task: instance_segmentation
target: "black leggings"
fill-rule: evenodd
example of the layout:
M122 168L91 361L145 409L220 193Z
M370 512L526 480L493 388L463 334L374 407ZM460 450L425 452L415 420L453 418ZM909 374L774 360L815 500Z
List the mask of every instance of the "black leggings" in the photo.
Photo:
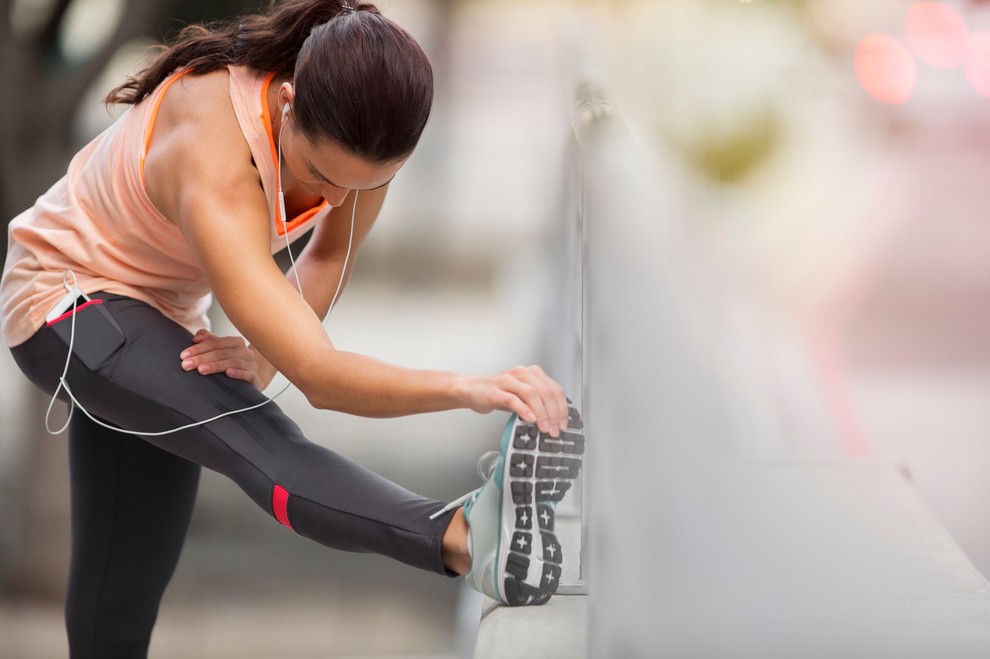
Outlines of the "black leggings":
M264 510L297 533L334 549L377 553L428 571L450 575L441 562L441 538L454 512L430 521L429 516L444 504L412 493L302 436L297 426L272 402L256 410L240 413L191 429L159 437L131 436L101 427L76 409L69 429L72 517L72 547L66 618L72 659L90 658L145 657L161 597L176 565L192 512L201 465L230 477ZM179 353L191 344L191 334L145 303L120 296L97 294L124 332L125 344L93 371L73 356L66 379L74 394L95 417L120 427L149 432L170 429L263 401L265 396L248 383L217 375L206 376L181 370ZM30 340L12 349L15 361L34 384L51 395L63 370L67 349L54 330L43 326Z

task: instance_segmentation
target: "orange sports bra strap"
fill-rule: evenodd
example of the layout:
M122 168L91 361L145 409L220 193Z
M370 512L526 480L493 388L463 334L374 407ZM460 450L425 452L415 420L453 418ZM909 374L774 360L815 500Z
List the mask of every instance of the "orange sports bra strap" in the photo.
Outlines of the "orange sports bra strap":
M148 120L145 129L143 141L140 156L139 169L142 185L145 183L144 176L144 170L147 153L154 131L157 115L162 101L165 95L171 86L184 75L189 72L189 69L183 69L174 73L165 80L155 92L150 100L151 108Z

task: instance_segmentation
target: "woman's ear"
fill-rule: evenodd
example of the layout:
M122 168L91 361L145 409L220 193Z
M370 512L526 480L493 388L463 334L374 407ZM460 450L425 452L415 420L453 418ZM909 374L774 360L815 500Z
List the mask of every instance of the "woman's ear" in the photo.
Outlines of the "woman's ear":
M292 84L288 82L283 82L279 89L278 96L278 104L283 117L288 112L287 108L291 108L294 102L294 90Z

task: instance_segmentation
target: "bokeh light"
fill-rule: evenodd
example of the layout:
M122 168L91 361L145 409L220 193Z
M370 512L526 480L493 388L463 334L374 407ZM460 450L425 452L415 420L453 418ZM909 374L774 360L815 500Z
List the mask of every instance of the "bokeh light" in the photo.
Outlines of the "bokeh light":
M917 65L906 45L895 37L883 34L869 34L859 41L855 55L855 68L857 77L864 90L876 100L889 104L902 104L912 96L917 84Z
M984 96L990 97L990 32L976 31L969 34L968 45L968 56L965 67L965 75L973 89Z
M967 43L968 29L964 18L953 8L945 4L937 2L924 2L914 4L908 9L905 19L905 35L910 48L921 62L937 68L955 68L963 65L967 58Z

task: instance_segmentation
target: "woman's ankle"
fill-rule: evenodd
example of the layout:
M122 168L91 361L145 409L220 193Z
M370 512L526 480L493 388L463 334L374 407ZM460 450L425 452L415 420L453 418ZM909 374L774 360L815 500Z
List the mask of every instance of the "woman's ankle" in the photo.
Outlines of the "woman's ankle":
M468 526L463 513L463 508L458 508L447 527L442 538L442 562L447 569L460 575L464 575L471 569L471 559L468 547Z

